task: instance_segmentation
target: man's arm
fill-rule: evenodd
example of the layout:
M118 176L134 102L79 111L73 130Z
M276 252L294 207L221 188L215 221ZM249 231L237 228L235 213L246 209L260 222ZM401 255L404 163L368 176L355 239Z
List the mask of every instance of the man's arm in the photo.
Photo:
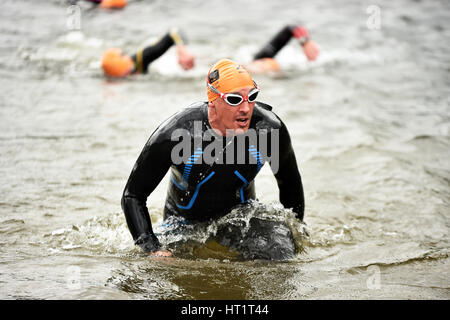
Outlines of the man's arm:
M150 218L146 203L147 198L154 190L167 172L171 164L170 155L170 150L171 146L170 142L164 141L157 130L152 135L144 147L132 170L124 191L121 202L129 229L136 244L140 246L144 252L154 252L160 250L160 244L153 232Z
M265 58L274 58L277 54L290 40L293 37L298 40L302 47L303 51L307 58L307 59L311 61L316 59L319 53L318 45L310 39L309 33L307 29L303 26L299 25L286 25L254 56L254 60Z
M177 48L178 62L183 69L188 70L193 67L195 58L193 54L191 54L187 47L187 37L177 28L173 28L161 38L153 44L137 51L137 53L131 57L135 64L135 72L140 73L147 73L150 64L161 56L175 44Z
M295 155L287 128L283 122L282 123L279 134L279 162L278 171L274 173L279 189L279 195L280 201L285 208L292 208L299 220L303 221L305 207L303 187L301 177L299 172Z

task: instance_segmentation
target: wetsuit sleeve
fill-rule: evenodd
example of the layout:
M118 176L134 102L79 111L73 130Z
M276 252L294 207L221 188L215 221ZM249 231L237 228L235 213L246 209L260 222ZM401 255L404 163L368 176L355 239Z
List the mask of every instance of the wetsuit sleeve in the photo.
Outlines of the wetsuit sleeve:
M161 38L157 42L152 45L139 50L131 58L135 64L135 68L134 72L141 73L147 73L149 65L154 61L164 54L171 46L176 45L186 44L187 42L186 38L183 33L176 28L173 28L168 32Z
M292 208L299 220L303 220L305 206L304 201L304 192L301 177L299 172L295 155L291 142L290 136L284 123L282 122L279 137L279 166L275 176L279 189L279 193L280 201L285 208Z
M281 29L267 44L263 46L259 52L254 56L254 60L265 58L273 58L289 41L292 37L297 36L296 32L300 27L293 25L287 25Z
M133 168L123 193L121 204L124 212L129 229L136 244L140 246L144 252L150 252L157 251L160 247L159 242L153 232L150 218L146 203L148 197L154 190L167 172L171 164L170 153L171 144L160 137L157 130L152 135L144 147Z

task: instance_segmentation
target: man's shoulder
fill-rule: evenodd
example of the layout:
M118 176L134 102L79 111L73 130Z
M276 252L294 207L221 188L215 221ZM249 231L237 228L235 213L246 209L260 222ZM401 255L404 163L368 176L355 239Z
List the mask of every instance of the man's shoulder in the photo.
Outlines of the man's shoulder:
M189 122L197 120L201 121L205 116L205 111L207 107L207 103L203 102L196 102L182 108L163 122L159 127L169 130L186 127L186 125L189 125Z
M172 134L174 130L181 129L190 129L195 121L200 121L204 120L207 108L207 102L197 102L182 108L174 114L161 123L155 131L152 136L158 137L158 140L163 139L170 139Z
M265 103L258 101L257 101L255 106L258 108L261 108L265 110L272 111L273 107Z
M200 102L195 102L187 106L182 108L178 113L187 115L196 116L203 116L206 109L208 105L208 103L203 101L198 101Z
M207 103L205 102L196 102L182 108L168 119L168 120L172 120L173 124L184 124L189 121L196 120L202 120L205 116L205 112L207 109Z
M273 128L277 129L281 128L282 124L281 120L273 111L273 107L265 103L257 101L255 105L254 111L254 115L255 125L259 128Z

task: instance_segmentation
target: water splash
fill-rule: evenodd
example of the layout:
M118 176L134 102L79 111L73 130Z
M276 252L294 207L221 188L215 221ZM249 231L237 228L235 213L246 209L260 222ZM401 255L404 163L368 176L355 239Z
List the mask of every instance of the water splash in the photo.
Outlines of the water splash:
M289 260L293 258L296 254L304 251L304 242L309 236L305 224L299 222L292 210L285 209L279 204L262 204L254 201L247 204L238 206L225 216L217 220L198 223L192 223L180 217L171 217L155 228L155 232L162 243L177 255L187 258L197 258L242 259Z
M163 221L154 221L154 231L162 245L172 251L176 257L191 259L247 260L252 259L277 260L287 260L304 251L305 243L309 237L306 225L298 221L293 212L283 208L281 204L263 204L255 202L237 207L220 219L204 222L193 223L181 217L173 216ZM103 217L95 217L82 224L58 229L44 236L49 239L49 252L53 254L62 252L75 251L86 251L97 254L127 255L140 253L139 248L134 245L122 213L116 213Z
M96 254L104 254L121 255L128 254L137 250L133 243L132 239L127 228L124 217L122 213L117 213L102 217L95 217L83 223L55 230L49 234L43 235L48 239L49 253L58 253L76 250Z

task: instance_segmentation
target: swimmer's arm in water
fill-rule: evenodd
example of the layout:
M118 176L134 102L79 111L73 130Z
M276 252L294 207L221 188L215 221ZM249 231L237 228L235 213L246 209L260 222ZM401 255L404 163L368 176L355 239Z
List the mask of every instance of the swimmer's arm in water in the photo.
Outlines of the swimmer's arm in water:
M284 123L280 120L282 124L279 137L279 166L278 171L274 173L279 189L279 195L280 201L285 208L292 208L293 212L295 212L297 218L301 221L303 220L305 207L303 186L296 159L294 151L292 147L291 140L287 129Z
M312 40L310 39L310 35L308 29L305 27L301 25L290 25L292 26L288 26L288 27L291 31L293 37L299 42L306 57L309 61L312 61L316 59L319 53L319 49L317 44Z
M312 61L316 59L319 53L318 47L316 43L310 39L309 31L303 26L299 25L286 25L254 56L254 60L257 60L265 58L274 58L277 53L289 42L291 38L295 38L301 45L304 53L308 60Z
M179 65L185 70L189 70L193 68L195 63L195 59L194 55L190 52L186 45L182 44L178 45L177 44L177 49L178 61Z
M160 140L156 130L152 135L147 142L137 160L133 168L124 191L121 202L128 226L136 245L139 245L143 251L153 255L170 255L170 252L162 249L160 244L152 229L151 219L147 207L146 203L148 196L152 193L159 183L164 177L172 163L170 157L170 144Z
M313 61L316 59L319 53L319 49L317 44L313 41L312 40L308 40L302 47L305 55L306 56L308 60Z
M291 25L292 34L295 39L301 44L302 48L303 51L308 60L312 61L316 59L319 53L319 49L316 43L310 39L309 31L303 26L299 26L293 27Z
M173 41L177 48L178 63L184 70L188 70L194 67L194 62L195 58L194 56L190 51L187 46L187 40L183 33L176 28L172 28L170 32L170 35Z
M190 52L187 47L187 40L183 33L181 33L177 28L173 28L155 43L154 44L143 49L138 50L136 54L131 57L135 64L135 73L147 73L149 65L164 54L168 49L174 45L178 46L177 47L178 62L184 70L190 70L194 65L194 61L195 57Z

